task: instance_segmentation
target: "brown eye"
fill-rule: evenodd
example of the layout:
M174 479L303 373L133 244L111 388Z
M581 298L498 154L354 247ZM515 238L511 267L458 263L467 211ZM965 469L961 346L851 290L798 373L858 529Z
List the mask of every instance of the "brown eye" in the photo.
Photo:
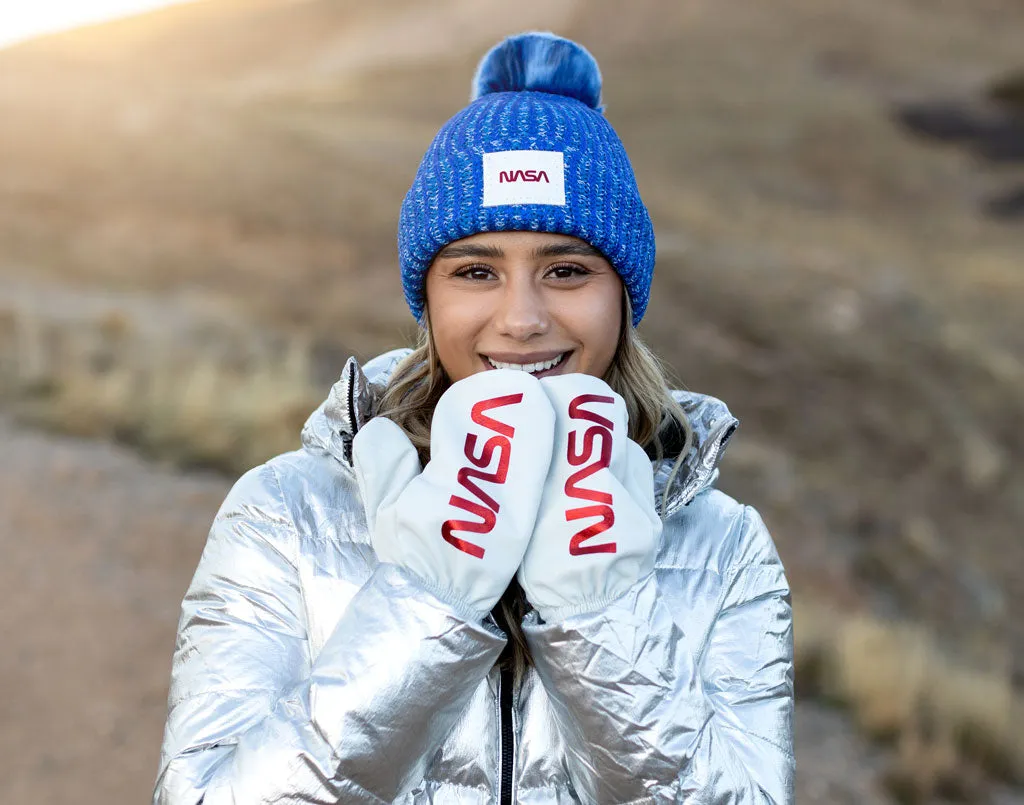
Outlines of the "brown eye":
M480 281L490 279L494 274L488 266L473 265L460 269L454 273L454 276L470 280Z
M554 279L559 279L564 280L589 275L590 271L576 264L563 264L554 266L548 269L548 276Z

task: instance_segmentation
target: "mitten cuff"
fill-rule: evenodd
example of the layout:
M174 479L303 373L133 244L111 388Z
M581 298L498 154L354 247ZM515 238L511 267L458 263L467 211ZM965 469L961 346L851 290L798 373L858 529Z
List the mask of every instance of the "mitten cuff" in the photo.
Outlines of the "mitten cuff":
M407 577L414 580L415 584L434 597L440 605L451 610L468 622L479 623L489 614L491 607L479 608L469 601L452 587L429 580L406 567L396 564Z
M524 623L530 622L534 625L560 623L576 616L591 616L597 614L630 595L635 595L637 590L643 586L654 573L649 573L624 590L610 595L599 597L591 597L581 601L556 607L536 606L533 611L527 615Z

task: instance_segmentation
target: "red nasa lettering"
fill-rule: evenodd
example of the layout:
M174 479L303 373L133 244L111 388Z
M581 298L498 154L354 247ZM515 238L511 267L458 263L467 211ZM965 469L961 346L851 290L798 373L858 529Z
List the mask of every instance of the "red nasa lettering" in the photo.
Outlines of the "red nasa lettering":
M476 543L454 536L455 531L476 534L487 534L493 529L500 506L496 500L482 489L474 479L503 485L506 481L511 451L511 439L514 435L514 427L491 417L486 412L492 409L520 403L524 396L520 393L483 400L474 404L471 410L471 418L474 423L490 430L497 434L487 439L480 450L479 456L475 454L478 439L477 434L467 434L464 449L465 456L473 466L460 468L457 477L459 484L475 496L479 502L453 494L448 503L480 518L480 522L469 520L446 520L441 529L443 539L457 549L477 558L483 558L486 549ZM499 454L497 466L493 472L486 471L493 461L495 453Z
M533 182L541 182L550 183L547 173L542 170L538 171L534 170L515 170L511 171L499 171L499 183L509 183L518 181Z
M577 436L581 431L574 431L569 434L567 460L572 467L586 465L570 475L565 484L564 491L568 497L589 501L597 505L582 506L567 510L565 516L567 521L600 516L600 521L577 532L570 540L569 551L572 556L599 553L616 553L617 545L614 541L596 544L585 544L589 540L606 531L615 523L612 494L580 486L580 482L601 470L610 466L614 425L611 420L593 411L582 408L587 403L614 404L614 398L606 395L582 394L570 401L568 412L570 418L595 423L582 432L582 446L578 449ZM600 451L593 462L596 442L600 442Z

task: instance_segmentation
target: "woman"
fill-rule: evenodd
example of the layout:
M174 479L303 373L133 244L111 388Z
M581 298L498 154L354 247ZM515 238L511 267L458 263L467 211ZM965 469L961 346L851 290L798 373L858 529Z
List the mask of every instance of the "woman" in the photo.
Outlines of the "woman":
M756 512L712 488L719 454L737 423L720 401L687 392L672 392L635 330L647 304L654 261L653 231L622 145L601 113L599 68L581 46L548 34L524 34L501 43L484 58L475 80L474 101L447 123L429 148L401 210L399 247L405 295L422 328L421 345L358 366L354 360L303 430L303 448L250 471L235 485L218 515L184 606L174 660L167 726L154 802L181 805L236 803L788 803L793 801L791 616L787 583L771 539Z

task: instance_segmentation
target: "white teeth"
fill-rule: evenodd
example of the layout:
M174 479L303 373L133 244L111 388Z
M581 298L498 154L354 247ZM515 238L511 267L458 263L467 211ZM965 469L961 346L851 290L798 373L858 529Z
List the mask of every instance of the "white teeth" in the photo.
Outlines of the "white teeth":
M566 353L563 353L547 361L525 364L508 363L494 360L488 357L487 359L494 368L501 369L509 369L529 372L534 373L547 370L557 365L564 358Z

